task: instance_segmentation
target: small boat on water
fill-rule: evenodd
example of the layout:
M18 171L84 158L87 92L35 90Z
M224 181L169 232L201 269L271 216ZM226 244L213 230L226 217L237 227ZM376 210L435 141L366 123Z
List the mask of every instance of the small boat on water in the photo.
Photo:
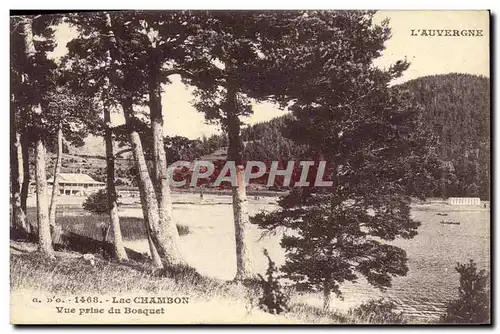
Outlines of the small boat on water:
M444 221L439 222L442 224L458 225L460 225L460 222Z

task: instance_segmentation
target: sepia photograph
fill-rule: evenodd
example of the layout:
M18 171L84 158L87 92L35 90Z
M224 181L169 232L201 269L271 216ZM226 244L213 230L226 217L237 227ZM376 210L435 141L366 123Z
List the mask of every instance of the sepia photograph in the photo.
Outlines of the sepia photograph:
M490 12L486 10L110 10L34 12L10 11L10 100L9 195L10 323L16 325L51 324L232 325L491 325L491 311L491 160Z

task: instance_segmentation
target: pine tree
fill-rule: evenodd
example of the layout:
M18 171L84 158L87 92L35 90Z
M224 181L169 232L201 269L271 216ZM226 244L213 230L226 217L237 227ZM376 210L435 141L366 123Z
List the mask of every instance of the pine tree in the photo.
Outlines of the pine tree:
M204 22L199 33L193 41L192 56L196 61L185 61L185 66L192 74L184 80L196 87L195 95L196 99L194 106L205 115L207 121L220 125L225 134L218 146L226 146L227 139L228 160L235 163L237 184L232 184L233 202L233 211L235 230L237 269L235 280L243 280L252 276L252 257L248 243L248 231L250 223L246 190L246 183L244 178L245 158L244 146L241 135L243 124L240 117L249 115L253 112L251 102L270 99L283 88L279 85L275 85L271 77L267 76L270 59L266 59L263 50L280 36L275 33L281 30L266 21L274 21L274 15L282 15L268 12L204 12L199 19Z
M460 274L460 285L458 289L459 295L458 299L448 302L446 312L441 318L442 323L481 324L489 323L490 319L490 298L488 291L489 278L484 269L479 271L475 262L472 260L466 264L457 263L455 270Z
M23 132L23 118L27 112L26 107L26 97L24 93L29 87L25 75L26 68L23 68L25 56L25 39L22 33L21 34L23 21L21 17L13 17L10 23L11 50L10 69L11 90L10 107L10 171L11 215L11 227L15 233L26 237L31 231L31 227L28 223L26 217L26 211L25 200L23 197L23 187L26 183L26 174L25 170L27 157L23 154L28 150Z
M201 32L194 41L197 46L193 51L197 61L193 62L186 62L186 65L193 74L185 80L197 87L195 107L200 111L204 113L207 120L220 125L227 136L228 146L228 160L233 161L236 167L236 176L237 184L232 184L234 225L235 231L237 270L235 280L243 280L253 275L252 270L252 258L248 244L249 215L245 181L243 176L244 170L244 146L241 137L241 131L242 123L239 116L250 115L252 111L248 94L248 83L252 67L248 65L258 59L258 49L255 45L256 40L256 14L243 12L212 12L203 14L201 18L206 21Z
M58 17L28 16L13 18L14 28L13 48L18 57L14 64L21 80L16 82L21 85L13 89L17 98L12 99L18 102L17 124L23 124L23 132L28 133L35 143L35 169L39 250L49 256L53 256L53 250L50 232L46 173L45 166L46 136L51 133L52 118L47 107L47 95L54 87L54 70L57 66L48 58L47 53L54 49L54 32L51 26L58 21Z
M399 61L385 70L374 67L372 61L381 54L385 42L391 37L387 20L379 26L372 23L373 12L355 11L308 11L296 20L296 31L281 36L282 45L275 45L268 56L276 62L276 76L286 83L281 93L293 101L290 105L294 118L291 124L291 140L307 146L309 158L326 161L325 180L331 181L331 186L295 188L278 202L280 209L274 212L257 214L255 221L260 227L273 230L281 226L287 228L281 242L286 252L286 261L282 269L296 284L310 290L323 292L325 310L330 307L331 292L341 296L341 285L348 281L356 282L361 275L372 285L383 290L391 286L391 277L406 275L408 271L406 251L386 242L399 237L410 238L415 236L420 223L413 220L410 214L411 196L423 198L436 184L434 174L439 167L435 152L429 144L430 135L422 129L419 108L410 103L408 93L398 87L390 87L389 83L410 66L406 61Z

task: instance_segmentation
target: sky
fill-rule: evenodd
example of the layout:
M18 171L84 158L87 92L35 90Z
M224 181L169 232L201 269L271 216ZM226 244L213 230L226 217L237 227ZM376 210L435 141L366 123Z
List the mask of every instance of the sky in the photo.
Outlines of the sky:
M428 75L452 73L454 72L481 75L489 77L489 14L485 11L378 11L374 17L374 23L379 24L387 17L390 21L390 26L392 30L392 38L386 42L386 48L381 57L374 62L375 66L385 68L398 60L406 58L411 64L409 69L405 73L395 84ZM164 120L164 133L169 136L178 135L193 139L221 132L218 126L206 124L204 120L204 116L191 106L192 95L193 89L182 84L178 75L170 76L172 83L163 87L162 101ZM287 113L271 103L253 103L254 115L241 119L247 124L253 124L269 120ZM458 37L446 37L412 36L412 29L416 31L426 29L465 29L469 30L476 29L483 30L483 37L462 36ZM53 57L58 58L66 53L66 43L75 35L75 31L71 29L66 25L62 25L56 32L57 46L53 53ZM124 122L123 115L114 115L113 120L117 125Z

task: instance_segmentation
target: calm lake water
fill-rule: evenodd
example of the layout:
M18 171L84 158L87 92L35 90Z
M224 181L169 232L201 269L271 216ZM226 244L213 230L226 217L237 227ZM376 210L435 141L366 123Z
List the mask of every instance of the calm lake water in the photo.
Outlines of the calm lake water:
M392 299L407 316L417 320L436 319L443 311L445 302L456 297L459 275L454 269L457 262L466 262L472 259L477 262L480 268L490 270L490 210L477 207L452 206L442 205L414 205L412 211L414 218L422 222L418 235L410 240L397 240L392 243L404 249L408 253L410 271L407 276L394 278L392 287L385 292L380 292L361 279L356 284L348 283L343 286L344 300L333 299L333 307L343 310L359 305L361 302L382 297ZM196 268L201 274L216 278L227 280L233 279L236 271L233 214L230 197L216 196L208 196L202 201L194 195L178 195L173 199L179 203L191 202L191 204L174 204L174 217L178 223L189 226L190 234L182 237L181 247L189 264ZM281 265L284 261L284 253L279 245L280 235L262 237L262 231L252 227L250 234L254 271L264 273L267 267L267 261L261 251L266 248L275 262ZM261 210L274 210L276 206L271 198L249 199L249 211L251 216ZM147 240L127 241L127 246L141 252L149 252ZM302 301L320 306L322 302L320 294L306 294L295 298ZM122 208L119 215L142 217L140 208ZM442 220L460 222L460 226L440 224ZM447 213L446 218L436 213Z

